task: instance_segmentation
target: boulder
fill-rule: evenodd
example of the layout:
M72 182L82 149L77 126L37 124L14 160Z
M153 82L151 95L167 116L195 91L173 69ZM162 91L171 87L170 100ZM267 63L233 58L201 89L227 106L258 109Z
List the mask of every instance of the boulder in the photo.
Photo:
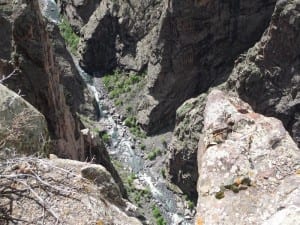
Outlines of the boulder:
M275 118L267 117L254 112L250 106L237 97L229 95L219 90L214 90L208 95L204 113L204 124L203 133L199 142L198 157L198 168L199 176L197 188L198 192L198 200L196 224L217 225L222 224L293 224L300 219L300 191L299 187L300 150L285 129L281 121Z
M3 151L3 149L11 149L17 153L29 155L36 154L47 154L48 148L49 135L48 134L47 123L44 116L35 108L25 100L21 96L10 90L6 87L0 83L0 151Z
M112 202L122 205L123 204L124 206L124 201L123 203L121 193L119 189L119 188L111 175L103 166L93 164L95 165L89 165L81 168L81 173L82 177L83 177L94 182L99 186L101 187L100 190L104 196Z

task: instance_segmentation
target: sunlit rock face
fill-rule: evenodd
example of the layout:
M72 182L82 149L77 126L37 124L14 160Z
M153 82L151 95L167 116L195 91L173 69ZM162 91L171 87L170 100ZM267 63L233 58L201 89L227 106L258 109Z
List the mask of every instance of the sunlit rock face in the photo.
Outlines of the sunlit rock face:
M293 224L300 219L300 191L299 187L300 151L282 124L278 119L263 116L254 112L248 104L219 90L214 90L208 95L204 113L204 124L203 133L199 142L198 155L198 166L199 176L197 188L199 196L198 200L196 224L247 224Z

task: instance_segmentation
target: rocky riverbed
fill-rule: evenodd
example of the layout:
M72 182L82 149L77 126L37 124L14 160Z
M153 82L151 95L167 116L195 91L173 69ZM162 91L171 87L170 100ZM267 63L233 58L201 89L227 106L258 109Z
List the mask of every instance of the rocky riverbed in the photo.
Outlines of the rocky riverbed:
M93 78L78 67L80 73L87 83L90 90L94 95L98 102L100 118L95 128L109 135L109 140L106 144L109 153L114 164L126 185L130 200L139 206L137 211L144 220L145 224L153 224L153 209L158 208L167 224L175 224L188 225L193 224L193 219L195 214L195 210L190 201L184 198L182 193L171 185L166 179L164 169L167 158L166 151L166 142L171 136L171 132L164 134L151 137L140 138L133 135L125 125L123 116L119 113L112 100L109 98L101 78ZM162 153L153 161L147 158L150 151L156 148L162 149ZM141 147L143 142L145 146L143 150ZM163 143L161 140L165 140ZM136 195L142 195L139 197Z

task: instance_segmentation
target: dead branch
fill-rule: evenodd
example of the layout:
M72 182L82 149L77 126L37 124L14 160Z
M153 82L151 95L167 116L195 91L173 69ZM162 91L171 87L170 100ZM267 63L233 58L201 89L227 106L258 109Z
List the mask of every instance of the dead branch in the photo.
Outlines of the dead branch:
M6 76L4 75L1 76L0 83L2 83L10 78L18 73L19 70L18 69L14 69L10 74Z
M34 207L39 207L42 215L41 217L42 221L49 220L51 217L55 219L55 224L62 224L59 215L51 208L51 202L46 200L47 196L60 196L64 198L70 198L80 201L73 196L76 188L73 185L70 180L64 178L68 175L74 178L78 174L72 174L70 171L59 168L63 176L59 179L53 179L44 175L43 169L47 169L54 166L44 160L33 157L17 157L8 159L5 161L0 161L0 224L24 224L25 222L34 223L27 218L19 217L14 214L14 202L21 202L30 201L37 206Z

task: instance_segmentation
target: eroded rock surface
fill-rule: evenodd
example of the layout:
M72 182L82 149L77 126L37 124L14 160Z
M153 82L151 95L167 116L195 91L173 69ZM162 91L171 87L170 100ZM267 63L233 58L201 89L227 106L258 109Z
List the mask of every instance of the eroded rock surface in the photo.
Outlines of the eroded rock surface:
M109 172L103 166L65 159L59 159L51 154L51 160L28 157L20 158L11 158L5 162L1 162L0 166L2 171L0 183L3 188L13 176L15 185L14 193L27 193L12 200L12 212L11 216L16 219L14 224L24 224L24 222L31 224L39 224L42 220L44 224L58 224L71 225L76 224L80 225L89 224L97 224L102 225L107 224L122 225L126 224L131 225L141 225L142 223L134 217L126 215L130 213L133 214L134 207L128 202L121 198L121 193ZM9 200L1 195L1 208L5 213L4 208ZM0 223L5 222L5 219L1 216ZM99 178L102 180L94 179L92 178ZM92 176L90 171L93 171Z
M26 101L20 96L14 92L5 87L4 85L0 84L0 153L0 157L6 154L4 150L5 148L13 152L26 154L28 155L37 153L42 154L47 154L47 143L49 139L47 124L44 116L36 109Z
M140 1L126 1L116 0L118 1L102 0L98 8L93 13L86 25L82 28L81 33L82 37L79 51L80 53L80 64L85 70L91 73L95 72L101 74L109 71L117 66L127 70L140 71L144 70L148 63L153 44L159 35L158 31L159 23L164 5L163 1L154 0Z
M263 116L254 112L249 105L236 97L232 97L219 90L214 90L208 95L204 113L204 125L203 134L199 143L198 160L199 178L197 188L199 193L196 224L216 225L221 224L293 224L300 219L300 192L299 188L300 180L299 174L300 164L300 151L282 124L278 119Z
M229 88L235 88L240 97L249 103L256 111L265 115L272 116L279 118L296 142L300 145L300 53L299 49L300 43L300 1L296 0L292 1L278 1L276 8L269 26L259 42L244 55L237 60L235 68L232 73L229 82Z

